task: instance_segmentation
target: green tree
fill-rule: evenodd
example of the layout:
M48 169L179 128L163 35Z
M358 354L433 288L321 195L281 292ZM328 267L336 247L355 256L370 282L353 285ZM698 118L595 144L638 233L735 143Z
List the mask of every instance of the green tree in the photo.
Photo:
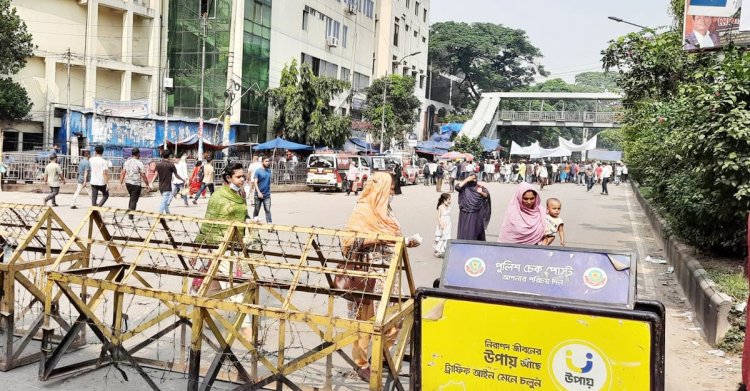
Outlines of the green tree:
M575 85L578 89L579 92L620 92L621 90L617 84L617 73L613 72L586 72L575 75Z
M479 23L440 22L432 25L430 29L429 56L431 63L437 70L463 78L458 87L474 101L478 103L482 91L509 91L531 83L537 75L546 76L547 72L537 62L542 56L538 48L532 45L524 30L512 29L499 24Z
M13 81L9 76L18 72L26 64L26 58L31 56L35 47L33 43L31 34L27 31L27 27L24 21L18 16L15 7L11 7L10 0L0 0L0 75L5 75L5 77L0 76L0 129L7 127L14 121L25 117L31 109L31 102L24 88L19 84Z
M330 105L330 101L336 96L349 89L350 83L328 77L319 77L314 75L309 65L305 64L299 67L294 59L291 64L285 66L281 74L280 87L268 90L269 101L275 111L273 122L273 128L277 133L295 141L311 145L328 146L334 148L338 148L342 146L350 134L351 122L349 118L338 115Z
M474 139L464 135L461 135L455 138L454 143L452 150L463 153L469 153L476 157L480 157L484 150L478 138Z
M750 205L750 181L747 176L750 166L750 90L747 83L750 73L750 53L736 48L725 48L721 56L711 53L687 53L682 50L681 16L673 30L658 34L654 32L628 34L613 41L603 53L604 66L618 71L618 83L625 95L625 106L622 141L631 175L650 191L650 196L667 221L672 232L690 244L705 250L739 255L745 252L747 210ZM684 10L684 0L671 0L673 14L680 17Z
M417 110L420 106L419 99L414 95L415 83L414 78L397 75L389 75L373 81L372 85L365 90L366 96L366 103L363 109L363 115L373 124L372 131L377 140L380 136L382 120L384 113L385 123L384 141L388 146L388 140L394 139L402 143L405 134L411 132L417 119ZM386 89L386 99L384 105L383 98L383 93Z

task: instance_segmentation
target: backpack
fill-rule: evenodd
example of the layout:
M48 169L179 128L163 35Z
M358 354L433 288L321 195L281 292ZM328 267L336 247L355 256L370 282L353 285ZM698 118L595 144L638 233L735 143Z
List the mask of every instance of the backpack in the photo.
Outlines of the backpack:
M204 168L202 165L201 168L199 170L197 177L198 182L203 182L204 176Z

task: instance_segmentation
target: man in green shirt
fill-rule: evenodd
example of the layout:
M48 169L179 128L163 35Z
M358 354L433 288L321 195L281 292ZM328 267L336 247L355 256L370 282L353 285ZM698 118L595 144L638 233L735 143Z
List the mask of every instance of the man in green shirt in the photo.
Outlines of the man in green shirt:
M45 168L44 181L51 187L51 194L44 198L44 205L46 206L48 201L52 200L52 206L57 206L56 197L58 195L61 184L65 184L65 179L63 176L62 170L60 166L57 162L57 157L54 153L50 155L50 163Z

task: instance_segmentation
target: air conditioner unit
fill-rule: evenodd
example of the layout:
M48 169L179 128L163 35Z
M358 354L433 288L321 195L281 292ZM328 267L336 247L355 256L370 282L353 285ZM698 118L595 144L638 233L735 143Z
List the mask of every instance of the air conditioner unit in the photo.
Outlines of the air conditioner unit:
M333 36L329 36L326 38L327 46L330 47L337 47L339 43L339 41L338 37Z
M357 6L355 1L351 0L345 0L343 4L344 11L347 13L352 14L356 14L357 12Z

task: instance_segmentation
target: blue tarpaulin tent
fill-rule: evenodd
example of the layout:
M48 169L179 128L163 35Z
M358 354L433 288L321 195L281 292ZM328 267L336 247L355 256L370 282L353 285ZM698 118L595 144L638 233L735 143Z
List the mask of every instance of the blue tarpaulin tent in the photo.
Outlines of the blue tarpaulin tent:
M344 151L357 153L359 152L374 153L380 153L379 148L370 143L368 143L360 138L352 137L345 143L344 147Z
M454 133L459 134L463 126L463 123L450 123L448 124L442 125L440 128L439 133L443 134L446 133Z
M503 148L499 146L499 140L493 140L486 138L488 137L483 137L480 141L480 143L484 149L484 152L491 152L496 150L499 148Z
M260 150L272 150L276 149L293 150L313 150L314 148L310 146L296 143L277 137L277 138L255 146L253 149L257 151Z

